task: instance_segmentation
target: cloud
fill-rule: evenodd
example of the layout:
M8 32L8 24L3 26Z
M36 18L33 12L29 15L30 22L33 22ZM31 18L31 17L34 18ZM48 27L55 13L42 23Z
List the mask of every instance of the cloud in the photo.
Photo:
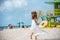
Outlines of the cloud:
M0 11L3 10L5 10L13 8L20 8L26 6L27 6L27 1L25 0L6 0L0 7Z

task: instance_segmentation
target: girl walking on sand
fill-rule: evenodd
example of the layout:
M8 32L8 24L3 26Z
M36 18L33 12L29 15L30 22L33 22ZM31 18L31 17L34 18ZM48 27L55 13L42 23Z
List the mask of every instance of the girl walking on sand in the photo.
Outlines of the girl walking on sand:
M37 22L37 13L36 12L32 12L31 17L32 18L31 29L30 39L32 39L32 35L35 35L35 40L37 40L37 37L40 33L40 28L38 26L39 24Z

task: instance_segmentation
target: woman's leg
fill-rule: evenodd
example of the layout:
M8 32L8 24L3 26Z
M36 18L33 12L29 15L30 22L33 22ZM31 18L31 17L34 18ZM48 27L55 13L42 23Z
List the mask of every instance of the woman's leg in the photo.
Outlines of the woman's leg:
M35 36L35 40L37 40L37 36Z
M32 39L33 31L30 36L30 39Z

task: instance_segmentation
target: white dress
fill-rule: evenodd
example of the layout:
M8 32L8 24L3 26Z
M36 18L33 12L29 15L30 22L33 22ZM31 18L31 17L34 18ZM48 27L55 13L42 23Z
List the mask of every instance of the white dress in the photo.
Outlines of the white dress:
M40 34L40 29L34 20L32 20L31 29L30 27L31 30L34 34L36 36Z

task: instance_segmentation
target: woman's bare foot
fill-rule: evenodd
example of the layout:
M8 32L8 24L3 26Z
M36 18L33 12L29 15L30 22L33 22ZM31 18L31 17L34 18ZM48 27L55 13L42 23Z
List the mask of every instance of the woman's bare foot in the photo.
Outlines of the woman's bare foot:
M33 33L31 33L30 38L32 40Z
M35 40L37 40L37 36L35 36Z

